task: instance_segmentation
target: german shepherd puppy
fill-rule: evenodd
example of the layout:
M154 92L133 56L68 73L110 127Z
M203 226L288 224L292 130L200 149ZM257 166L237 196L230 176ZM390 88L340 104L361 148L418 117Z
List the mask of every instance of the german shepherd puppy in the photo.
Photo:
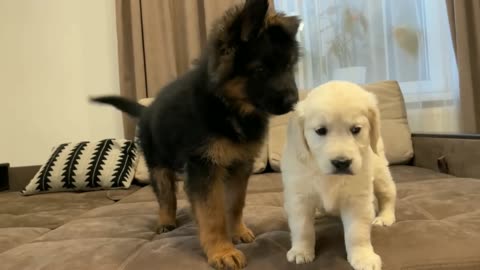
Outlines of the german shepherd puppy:
M221 19L216 22L211 30L208 43L195 67L162 89L150 107L144 107L138 103L114 96L93 98L93 101L112 105L126 113L139 118L139 139L151 175L152 185L159 203L159 233L171 231L176 227L176 197L175 192L176 172L186 169L185 189L190 201L199 229L199 238L209 263L216 269L239 269L246 265L245 255L235 248L232 242L253 242L254 234L244 224L242 218L248 179L252 170L252 164L262 145L268 125L269 114L278 115L290 112L299 98L293 70L298 58L298 44L295 38L300 21L297 17L270 12L268 0L248 0L243 4L229 9Z

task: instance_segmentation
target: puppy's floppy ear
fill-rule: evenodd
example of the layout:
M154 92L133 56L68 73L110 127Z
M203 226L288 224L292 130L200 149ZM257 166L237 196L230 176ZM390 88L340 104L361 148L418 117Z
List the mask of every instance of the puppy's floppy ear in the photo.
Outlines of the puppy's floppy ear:
M265 22L265 18L269 7L269 0L246 0L246 2L242 13L241 30L240 36L242 41L247 41L258 34L263 27Z
M307 161L310 151L306 139L304 135L304 119L303 102L298 102L295 110L289 120L287 134L289 138L289 142L294 148L298 159L302 161Z
M380 127L380 114L377 103L378 103L376 98L373 93L369 93L371 96L371 100L369 108L367 117L368 117L370 128L370 144L372 149L374 153L378 154L377 147L381 134Z

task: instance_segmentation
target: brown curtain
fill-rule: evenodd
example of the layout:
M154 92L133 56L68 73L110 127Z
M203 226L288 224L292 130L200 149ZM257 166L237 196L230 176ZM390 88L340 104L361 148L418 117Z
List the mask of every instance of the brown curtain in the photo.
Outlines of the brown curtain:
M457 62L459 73L460 86L461 118L461 126L464 133L480 133L480 0L447 0L448 13Z
M242 0L116 0L116 11L119 61L120 83L121 94L125 97L138 100L142 98L155 96L160 88L187 70L194 59L198 57L207 37L208 30L213 21L223 14L226 9L234 4L242 2ZM130 139L134 137L135 121L124 116L125 137Z

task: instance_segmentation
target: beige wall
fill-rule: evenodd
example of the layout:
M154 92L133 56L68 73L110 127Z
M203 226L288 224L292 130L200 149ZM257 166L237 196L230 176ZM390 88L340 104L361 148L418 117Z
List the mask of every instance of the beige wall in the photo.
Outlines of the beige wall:
M8 162L15 166L31 165L43 163L54 145L64 142L97 139L123 136L121 114L112 108L91 105L87 101L87 96L105 94L119 94L119 88L114 0L0 0L0 162Z

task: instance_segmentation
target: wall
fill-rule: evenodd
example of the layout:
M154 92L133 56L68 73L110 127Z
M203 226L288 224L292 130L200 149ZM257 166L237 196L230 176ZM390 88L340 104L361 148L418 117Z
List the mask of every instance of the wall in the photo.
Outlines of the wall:
M13 166L19 166L40 164L45 161L53 146L63 142L100 139L110 137L123 137L123 129L120 113L112 108L97 106L88 103L87 99L89 95L118 94L119 90L115 14L115 0L3 0L0 3L0 163L9 162Z

